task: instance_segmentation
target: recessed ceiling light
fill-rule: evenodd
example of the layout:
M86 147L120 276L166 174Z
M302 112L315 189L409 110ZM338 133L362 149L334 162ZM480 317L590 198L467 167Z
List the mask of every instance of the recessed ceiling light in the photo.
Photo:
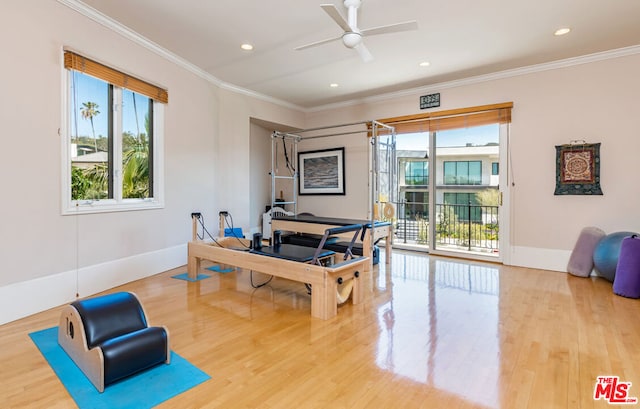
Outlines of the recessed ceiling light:
M419 66L424 67L426 67L430 65L430 62L426 61L422 62L419 65Z
M555 36L561 36L566 34L570 32L572 30L569 28L561 28L557 30L554 33Z
M249 51L253 50L253 46L251 44L245 43L240 46L242 50Z
M336 83L335 83L331 83L330 86L332 88L336 88L340 85Z

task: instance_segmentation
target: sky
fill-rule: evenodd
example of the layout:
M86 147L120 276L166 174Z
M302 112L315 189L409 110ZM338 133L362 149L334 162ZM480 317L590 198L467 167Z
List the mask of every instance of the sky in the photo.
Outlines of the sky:
M71 101L70 107L78 107L75 109L72 108L70 129L73 136L76 134L76 123L79 136L92 136L91 123L89 119L83 119L81 112L82 104L86 102L94 102L98 104L97 109L100 113L93 118L96 137L107 136L108 105L107 92L108 88L107 83L76 71L72 71L72 90ZM123 97L123 113L123 131L127 131L137 135L137 130L133 105L132 95L136 95L136 106L138 113L138 124L141 133L145 133L145 116L147 112L148 97L125 90Z
M490 125L459 129L445 131L441 131L436 134L436 147L449 147L464 146L468 143L475 145L485 145L490 142L499 143L499 124ZM400 134L396 135L396 150L428 150L428 143L429 135L426 133Z

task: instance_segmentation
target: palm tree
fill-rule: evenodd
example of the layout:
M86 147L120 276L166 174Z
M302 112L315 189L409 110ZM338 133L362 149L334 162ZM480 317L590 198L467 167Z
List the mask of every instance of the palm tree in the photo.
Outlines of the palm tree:
M82 103L83 107L80 109L83 119L89 119L91 124L92 131L94 142L94 148L96 153L98 152L97 145L97 140L95 135L95 131L93 118L101 112L97 108L99 107L97 103L89 101Z
M149 145L146 139L145 135L140 135L139 141L134 138L130 145L123 153L123 182L122 191L123 198L146 198L150 197L149 180Z
M108 167L107 163L98 163L91 168L84 170L83 173L84 177L89 181L88 186L85 191L83 197L79 197L76 199L82 199L97 200L109 198L108 177Z
M135 136L128 132L123 133L123 191L122 193L124 198L148 198L152 194L151 190L150 181L149 142L148 138L149 132L149 114L145 114L145 126L146 134L140 132L137 107L136 102L136 94L131 92L135 117L137 134Z
M134 114L136 125L137 132L136 139L139 139L140 137L140 130L139 125L137 108L136 101L136 94L133 92L131 92L132 98L133 100Z

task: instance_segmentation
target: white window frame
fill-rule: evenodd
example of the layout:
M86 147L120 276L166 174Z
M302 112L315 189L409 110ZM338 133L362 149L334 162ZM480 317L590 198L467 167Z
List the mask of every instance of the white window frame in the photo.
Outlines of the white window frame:
M121 117L122 97L122 88L114 86L114 107L113 112L114 130L114 186L116 186L113 199L89 200L71 200L71 138L70 97L73 70L63 68L62 81L62 126L59 132L61 139L61 159L62 163L61 176L61 215L70 215L155 209L164 208L164 104L153 100L153 136L154 140L153 151L153 197L141 199L137 198L122 199L122 154L121 149L122 121Z

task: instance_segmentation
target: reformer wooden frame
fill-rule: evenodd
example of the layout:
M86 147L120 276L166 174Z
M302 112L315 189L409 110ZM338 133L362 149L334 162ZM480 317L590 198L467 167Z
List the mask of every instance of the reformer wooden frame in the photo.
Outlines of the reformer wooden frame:
M364 298L364 289L362 280L365 273L365 264L367 257L354 258L328 267L291 261L247 252L230 248L238 245L238 239L229 237L217 239L217 243L205 242L197 239L197 221L193 218L193 238L188 244L188 261L187 265L188 277L193 280L197 279L198 272L201 268L202 259L233 266L312 285L311 304L311 316L327 321L337 315L339 281L353 280L351 300L354 305L362 303ZM249 241L244 239L243 244L249 245Z

